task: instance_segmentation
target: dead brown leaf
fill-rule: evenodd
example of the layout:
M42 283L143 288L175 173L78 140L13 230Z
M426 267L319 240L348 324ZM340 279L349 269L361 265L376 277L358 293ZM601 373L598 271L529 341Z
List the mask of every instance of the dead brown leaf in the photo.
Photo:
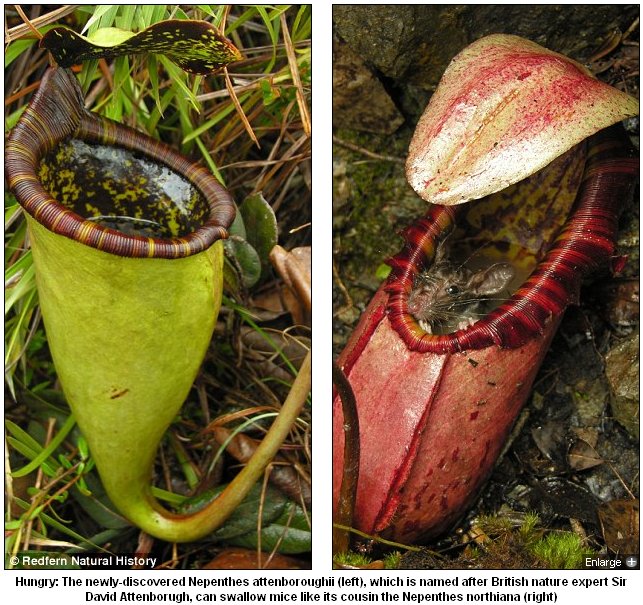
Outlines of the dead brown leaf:
M614 553L629 554L638 552L640 515L638 499L629 499L625 500L613 500L603 504L597 509L605 541L609 549Z
M312 253L310 247L295 248L289 252L277 244L270 253L270 259L275 269L284 281L283 297L286 306L297 324L310 326L311 320L311 293Z
M223 551L203 567L203 569L217 569L228 570L251 569L307 569L310 567L307 563L294 558L279 554L258 553L257 551L239 548L229 548Z
M296 467L283 456L277 455L273 461L269 477L271 483L292 500L310 507L312 499L310 482L298 471ZM246 463L252 456L261 442L241 433L234 436L227 445L226 452L240 462ZM232 431L222 427L214 427L212 432L217 443L222 444L230 437Z

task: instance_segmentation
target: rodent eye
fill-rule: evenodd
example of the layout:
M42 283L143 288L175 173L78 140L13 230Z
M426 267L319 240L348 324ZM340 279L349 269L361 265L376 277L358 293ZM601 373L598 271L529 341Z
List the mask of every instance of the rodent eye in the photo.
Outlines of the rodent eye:
M451 285L446 288L446 293L450 296L456 296L460 294L461 290L459 286L455 285Z

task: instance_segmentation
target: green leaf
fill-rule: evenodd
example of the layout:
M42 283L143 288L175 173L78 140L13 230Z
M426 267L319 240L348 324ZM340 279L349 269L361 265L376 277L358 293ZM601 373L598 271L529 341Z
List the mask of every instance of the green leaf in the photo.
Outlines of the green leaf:
M260 507L263 503L261 521L262 527L280 518L287 501L283 495L275 489L269 487L265 492L262 503L262 486L258 484L253 487L244 501L239 506L225 524L211 535L213 539L229 542L234 538L247 534L256 534L257 528L257 519Z
M391 267L383 263L377 267L375 274L376 278L380 281L382 281L388 277L391 271Z
M262 511L260 540L262 550L270 551L276 548L278 552L292 554L311 551L311 529L309 519L304 510L295 503L286 498L281 492L270 486L264 491L258 483L251 490L246 498L222 527L210 535L209 539L248 548L256 548L259 540L257 532L259 509ZM186 514L199 510L206 505L223 490L225 485L188 500L181 508L180 512Z
M87 31L91 32L96 30L100 26L106 27L110 26L114 23L119 7L115 5L97 5L94 9L90 17L84 27L81 33Z
M24 270L18 282L7 290L5 297L5 315L7 315L14 305L19 301L23 299L33 291L35 286L35 271L32 264L25 260L21 265L25 265ZM20 267L13 266L11 273L15 274Z
M196 137L195 140L208 166L214 175L221 184L225 186L225 182L219 170L203 142L200 137Z
M226 251L226 255L224 259L223 273L224 291L230 293L238 299L241 295L242 287L239 272L236 266L236 262L234 261L228 256L229 252Z
M35 439L15 423L7 419L5 422L5 427L9 432L13 436L28 448L33 451L39 451L43 448Z
M241 278L244 287L250 288L256 284L261 275L261 261L257 252L249 242L237 236L232 236L225 240L224 244L227 256L232 260Z
M129 527L130 523L121 515L115 511L113 506L106 494L102 485L94 475L87 475L85 479L92 495L86 495L76 489L72 490L72 496L80 505L84 510L101 528L112 529L121 529L125 527Z
M103 28L95 31L90 37L83 36L66 27L56 27L47 32L41 41L41 46L49 50L58 64L64 68L92 59L111 58L134 53L150 52L163 54L187 72L195 74L206 74L218 72L229 63L242 58L237 48L228 40L211 24L205 21L183 20L167 20L156 23L136 34L112 27Z
M54 528L79 542L79 547L90 547L105 552L109 552L104 549L96 542L83 536L51 516L40 511L38 513L39 519L49 526ZM25 511L31 510L29 503L17 497L12 501ZM110 534L103 532L97 536L104 536L106 541L114 537L114 534ZM34 518L33 513L29 518Z
M34 450L30 448L22 442L12 437L7 437L7 443L15 449L19 453L29 459L33 458L38 454L38 450ZM44 461L41 465L43 472L49 477L53 477L56 473L57 467L50 464L49 461Z
M38 448L41 450L35 458L31 460L31 462L22 468L11 473L13 477L21 477L26 475L36 469L49 458L62 442L69 432L75 425L75 419L71 414L58 432L44 449L38 444ZM18 428L15 424L14 428Z
M306 39L311 36L312 26L311 8L310 5L304 5L300 7L292 27L291 35L293 42L298 42Z
M263 105L268 106L275 102L280 96L280 92L277 87L273 87L268 79L261 79L259 83L262 96Z
M157 62L156 58L153 54L148 57L148 71L150 79L150 83L151 87L150 92L154 100L160 116L163 117L163 109L160 98L159 91L159 86Z
M248 241L256 251L260 259L262 270L264 273L270 265L269 258L270 252L277 242L278 230L276 217L271 207L260 192L255 194L248 196L239 207L239 211L243 218Z
M279 16L282 11L277 9L272 11L269 13L266 7L259 5L255 7L258 13L261 17L272 42L272 50L273 56L266 66L265 73L270 73L272 70L276 61L276 50L279 38L280 26Z
M115 20L116 27L117 27L123 30L132 30L134 27L134 20L135 16L138 11L138 6L132 5L126 4L128 5L122 5L120 13Z
M261 530L261 550L266 551L276 550L280 553L285 554L297 554L311 551L311 530L308 518L303 510L293 502L289 501L278 519L272 522ZM228 542L233 545L252 549L257 547L258 543L257 531L253 531L232 539Z
M234 235L246 239L247 235L243 218L240 212L236 212L235 218L228 231L230 235Z
M136 29L143 29L147 27L155 22L161 20L153 18L157 7L153 5L142 5L137 7L138 9L135 15L135 23L134 25ZM160 6L161 10L164 11L164 7Z
M6 48L4 58L4 63L5 69L17 58L34 44L35 39L21 39L10 43Z
M281 517L288 500L276 489L269 487L265 490L262 501L263 487L257 483L249 492L247 496L223 525L208 537L216 541L228 541L233 538L257 531L257 519L260 507L262 511L262 525L267 525ZM222 492L227 486L223 485L186 500L178 511L183 514L191 514L206 506Z
M14 112L5 117L5 133L7 133L16 125L25 109L26 109L27 105L24 105L18 109Z
M187 134L181 142L186 143L202 134L224 119L226 116L235 111L234 104L230 103L225 106L222 110L218 112L209 120L198 127L193 129L190 134ZM241 95L238 100L242 104L246 101L249 96L247 93Z
M173 85L176 89L175 97L179 110L179 114L183 131L193 131L194 129L190 120L190 113L187 107L186 99L190 101L196 112L200 112L200 107L195 95L188 87L184 79L184 74L177 69L175 65L168 61L169 57L165 57L161 55L159 58L169 75Z

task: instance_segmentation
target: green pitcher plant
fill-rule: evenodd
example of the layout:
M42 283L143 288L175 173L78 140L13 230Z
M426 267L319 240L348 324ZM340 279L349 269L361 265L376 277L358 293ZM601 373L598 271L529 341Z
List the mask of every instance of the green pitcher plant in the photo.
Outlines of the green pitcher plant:
M187 516L166 511L151 494L152 467L160 440L181 407L196 376L211 339L222 298L223 241L236 212L230 195L209 171L156 140L84 109L84 100L75 75L69 70L56 66L45 73L40 86L6 144L6 172L9 186L25 211L41 309L52 357L64 394L87 441L109 498L125 517L149 534L170 541L193 541L216 529L247 493L238 486L254 483L290 428L295 415L281 414L270 429L273 437L218 498L200 510Z

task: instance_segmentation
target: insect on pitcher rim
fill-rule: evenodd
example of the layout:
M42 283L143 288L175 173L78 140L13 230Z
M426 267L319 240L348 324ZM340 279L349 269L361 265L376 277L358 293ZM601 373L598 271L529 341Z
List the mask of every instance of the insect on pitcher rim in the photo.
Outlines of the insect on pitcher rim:
M85 110L82 93L74 74L69 69L51 68L44 74L39 88L10 135L6 145L5 163L8 183L22 207L34 219L50 231L104 252L123 257L172 259L194 255L207 249L218 240L228 238L228 229L235 216L235 206L229 193L208 170L164 144L131 128ZM103 226L81 216L55 199L45 189L38 173L43 156L68 139L79 139L85 142L121 148L143 156L167 167L193 185L204 198L208 206L207 216L197 228L182 236L164 238L128 234L113 228Z

